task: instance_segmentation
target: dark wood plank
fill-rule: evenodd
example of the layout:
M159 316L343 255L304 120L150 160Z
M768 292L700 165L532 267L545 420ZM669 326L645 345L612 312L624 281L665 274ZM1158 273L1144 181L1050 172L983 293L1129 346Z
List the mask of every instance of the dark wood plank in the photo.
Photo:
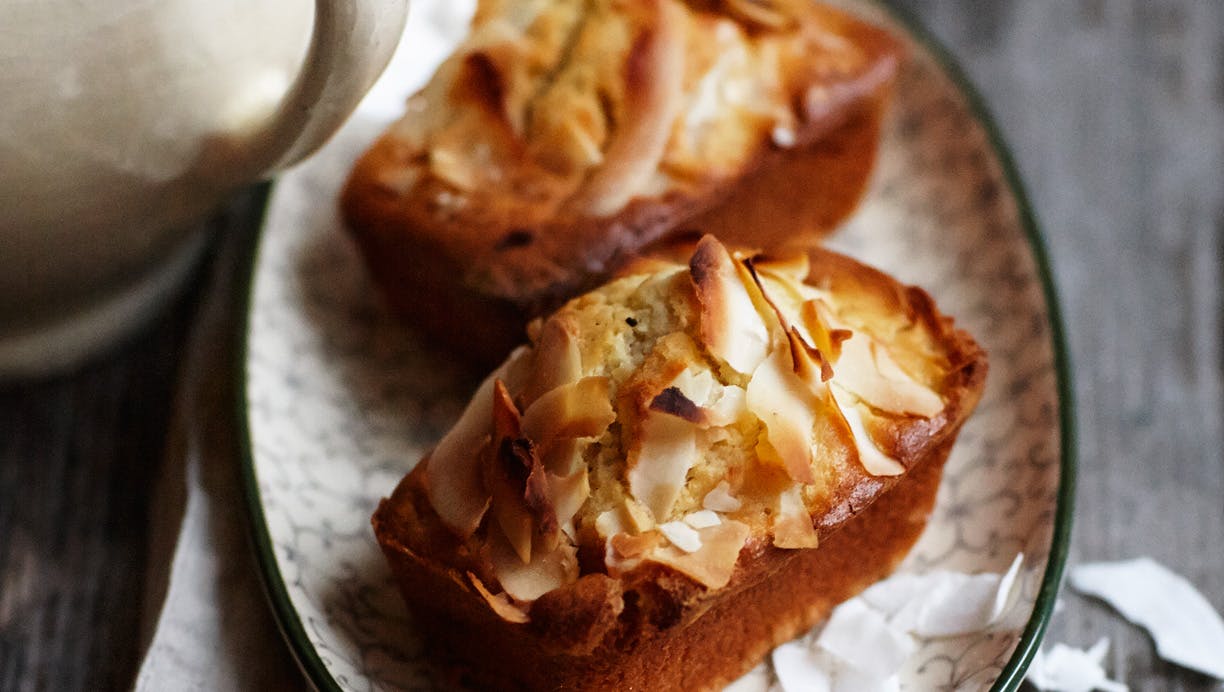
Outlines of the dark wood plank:
M137 660L139 613L147 539L146 519L152 486L160 465L177 354L192 301L183 299L175 307L175 313L108 358L66 378L9 388L0 393L0 563L0 690L112 689L129 685Z
M1100 0L982 3L969 0L907 0L901 4L918 14L960 59L985 96L1012 145L1048 237L1069 326L1080 427L1080 479L1072 561L1113 560L1148 554L1189 578L1224 612L1224 304L1221 268L1224 264L1224 2ZM1217 683L1159 661L1147 635L1121 621L1104 606L1068 593L1065 611L1057 617L1049 639L1085 646L1106 635L1114 642L1107 667L1136 690L1217 690Z

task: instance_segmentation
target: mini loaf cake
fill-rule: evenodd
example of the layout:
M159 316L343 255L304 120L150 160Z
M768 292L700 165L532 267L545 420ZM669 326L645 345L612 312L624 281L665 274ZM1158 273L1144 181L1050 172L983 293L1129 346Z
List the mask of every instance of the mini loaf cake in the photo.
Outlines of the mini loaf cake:
M624 276L575 299L530 329L532 344L518 349L483 383L454 427L378 507L373 528L404 595L435 655L477 688L693 690L726 684L754 665L774 646L824 618L833 606L890 572L922 530L952 440L980 396L986 373L985 356L971 338L938 313L927 294L825 249L783 258L740 256L706 235L685 264L662 257L639 261Z
M342 210L378 282L396 308L453 350L495 364L522 340L527 320L608 279L609 273L648 244L691 221L751 247L771 247L775 240L759 230L784 227L787 237L830 229L856 205L874 157L879 107L897 69L899 47L889 35L844 13L804 0L481 0L468 38L407 105L407 111L357 163L342 195ZM470 323L482 324L482 339L470 339ZM754 238L737 238L741 228L754 229Z

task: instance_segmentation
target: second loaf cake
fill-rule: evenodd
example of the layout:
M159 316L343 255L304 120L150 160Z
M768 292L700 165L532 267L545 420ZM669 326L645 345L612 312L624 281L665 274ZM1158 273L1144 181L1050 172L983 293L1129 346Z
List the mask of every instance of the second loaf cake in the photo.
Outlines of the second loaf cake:
M343 213L382 291L399 312L454 352L496 364L523 339L523 324L601 282L644 247L690 223L754 247L775 245L774 227L789 237L827 231L855 206L874 158L879 107L896 73L901 50L891 35L846 13L805 0L481 0L470 35L357 163L342 195ZM481 339L471 339L471 322L480 323Z

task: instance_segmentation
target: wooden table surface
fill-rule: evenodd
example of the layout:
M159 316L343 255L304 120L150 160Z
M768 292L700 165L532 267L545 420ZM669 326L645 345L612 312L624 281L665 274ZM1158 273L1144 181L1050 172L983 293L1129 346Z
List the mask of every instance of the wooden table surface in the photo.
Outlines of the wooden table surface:
M1217 0L1039 0L985 3L980 0L904 0L898 3L915 14L948 46L981 90L1011 144L1045 231L1068 325L1079 423L1079 485L1071 562L1151 556L1188 577L1224 612L1224 124L1224 3ZM0 690L99 690L129 687L140 656L140 605L149 558L149 512L165 439L177 368L197 297L190 289L165 315L129 342L76 372L41 381L0 384ZM1068 593L1047 640L1086 646L1105 635L1113 642L1106 668L1137 690L1219 690L1209 679L1158 661L1149 638L1097 603ZM242 199L217 223L239 227Z

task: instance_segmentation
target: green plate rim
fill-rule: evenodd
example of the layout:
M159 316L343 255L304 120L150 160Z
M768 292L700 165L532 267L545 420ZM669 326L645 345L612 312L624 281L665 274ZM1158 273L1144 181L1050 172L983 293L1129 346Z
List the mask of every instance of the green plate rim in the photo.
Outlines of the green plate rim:
M1072 387L1073 377L1063 318L1046 242L1011 152L986 102L952 54L914 14L887 1L874 0L926 50L964 96L972 114L983 127L1017 205L1020 223L1037 267L1048 316L1059 400L1060 448L1059 483L1049 555L1034 609L1012 655L991 688L992 692L1012 691L1018 689L1050 623L1063 576L1070 542L1075 495L1077 458L1077 432ZM258 233L254 234L238 275L243 283L237 291L239 316L233 350L235 357L234 408L244 495L251 524L250 534L265 593L272 606L278 624L300 669L314 689L341 692L340 687L311 642L286 588L269 533L255 471L247 401L249 340L254 281L273 182L259 185Z
M1060 472L1052 537L1046 567L1032 613L1012 655L991 688L992 692L1009 692L1019 689L1027 669L1038 650L1053 614L1062 580L1070 544L1074 510L1077 464L1077 432L1073 394L1073 373L1066 338L1064 318L1045 239L1017 165L998 125L985 100L955 57L913 13L890 2L879 2L881 6L921 44L965 97L970 110L985 132L1016 203L1020 222L1036 263L1047 310L1059 400L1060 452Z
M233 389L236 433L244 496L250 521L250 536L265 595L272 606L276 621L295 661L313 689L338 692L342 690L311 642L300 617L292 602L279 567L269 531L255 469L247 394L249 381L248 364L254 285L254 273L263 245L264 229L274 182L266 182L259 185L256 194L263 197L258 203L258 231L252 235L237 274L243 283L236 292L240 318L233 336L235 360Z

